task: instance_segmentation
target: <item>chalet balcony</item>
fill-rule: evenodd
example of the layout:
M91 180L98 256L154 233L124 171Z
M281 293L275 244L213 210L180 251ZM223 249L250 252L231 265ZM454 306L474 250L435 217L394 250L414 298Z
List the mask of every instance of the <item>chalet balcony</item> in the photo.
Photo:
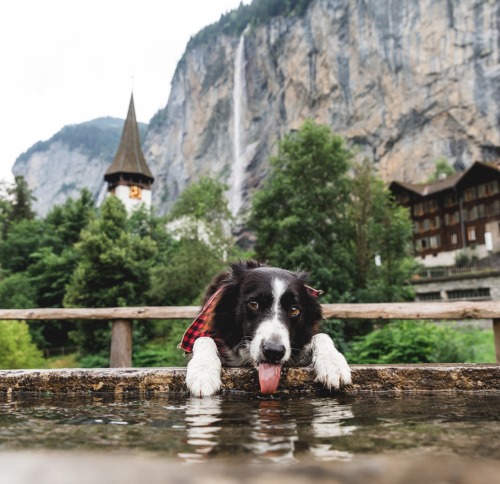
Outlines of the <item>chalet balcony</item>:
M417 271L413 276L411 282L417 285L419 281L426 282L430 280L451 279L473 277L479 275L493 275L491 276L500 275L500 255L496 255L464 264L449 266L421 267Z

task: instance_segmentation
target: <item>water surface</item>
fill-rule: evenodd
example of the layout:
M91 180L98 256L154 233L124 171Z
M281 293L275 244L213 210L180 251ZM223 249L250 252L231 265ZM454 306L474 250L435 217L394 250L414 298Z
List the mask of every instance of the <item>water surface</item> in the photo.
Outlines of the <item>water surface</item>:
M245 394L227 395L201 399L172 395L144 399L104 397L17 397L11 400L0 396L0 450L31 449L84 450L104 452L137 451L187 462L212 461L275 462L279 463L348 460L360 454L425 453L500 458L500 393L413 393L398 396L380 395L343 396L338 398L284 397L268 400Z

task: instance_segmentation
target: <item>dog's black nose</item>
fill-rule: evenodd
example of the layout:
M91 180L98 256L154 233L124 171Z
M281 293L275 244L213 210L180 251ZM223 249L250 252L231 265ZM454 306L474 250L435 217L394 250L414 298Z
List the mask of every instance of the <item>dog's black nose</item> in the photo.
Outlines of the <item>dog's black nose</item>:
M267 342L263 343L262 352L264 356L268 362L276 363L280 361L284 357L286 350L284 345L280 343Z

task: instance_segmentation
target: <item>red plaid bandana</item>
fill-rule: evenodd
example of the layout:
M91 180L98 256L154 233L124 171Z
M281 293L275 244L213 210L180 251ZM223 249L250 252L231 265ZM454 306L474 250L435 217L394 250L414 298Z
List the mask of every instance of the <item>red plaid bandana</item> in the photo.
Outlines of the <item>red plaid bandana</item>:
M196 340L201 337L210 337L214 340L220 353L225 353L225 346L223 340L217 336L211 326L213 314L213 311L219 300L225 287L226 286L222 286L211 296L202 309L200 313L187 329L178 347L188 353L192 352L193 346ZM306 285L307 292L313 297L318 297L322 295L323 291L315 289Z
M198 338L203 337L210 337L214 339L214 332L211 327L211 325L213 314L213 310L221 297L224 287L224 285L213 294L203 307L201 312L187 329L178 347L186 352L192 352L193 345ZM221 350L216 340L219 351Z

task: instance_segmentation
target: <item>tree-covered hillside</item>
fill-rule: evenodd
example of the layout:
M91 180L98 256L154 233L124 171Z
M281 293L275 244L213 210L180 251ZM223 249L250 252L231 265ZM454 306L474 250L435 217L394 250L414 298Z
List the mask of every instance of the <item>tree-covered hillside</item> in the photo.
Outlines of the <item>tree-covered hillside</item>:
M34 153L46 151L55 143L59 142L65 145L72 150L78 150L92 158L99 156L105 159L111 159L116 151L124 125L124 119L109 117L104 117L79 124L69 125L64 127L48 140L38 142L17 158L16 163L21 163L27 161ZM148 124L138 123L141 139L145 136Z
M271 18L279 16L303 16L312 0L253 0L250 4L246 5L241 3L237 9L222 15L219 21L204 28L190 39L186 51L198 45L208 43L221 34L238 36L244 31L247 26L256 26L268 22Z

